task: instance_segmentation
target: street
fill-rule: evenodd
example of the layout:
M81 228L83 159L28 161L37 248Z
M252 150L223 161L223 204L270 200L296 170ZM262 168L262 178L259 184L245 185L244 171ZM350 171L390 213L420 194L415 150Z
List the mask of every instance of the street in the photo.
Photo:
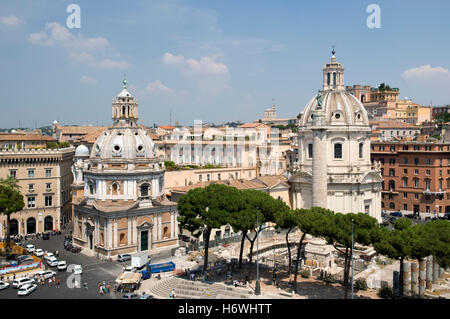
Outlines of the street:
M82 266L83 270L81 277L81 288L68 288L67 281L72 273L58 271L56 267L50 267L43 261L47 270L55 271L57 274L56 278L60 280L60 288L57 288L55 284L50 285L47 281L44 286L38 285L37 289L28 296L22 297L17 295L17 290L11 287L0 291L0 299L24 298L43 299L81 299L104 298L122 298L122 294L112 292L112 288L117 277L122 271L122 265L116 261L110 262L102 261L94 257L88 256L81 253L74 253L64 250L63 244L64 240L65 232L60 235L55 235L48 240L38 239L28 240L27 243L34 244L36 248L40 248L46 251L53 252L58 249L59 253L58 260L65 260L67 265L74 264L78 264ZM97 287L98 282L104 282L111 284L111 295L99 295ZM88 285L88 289L82 288L85 281Z

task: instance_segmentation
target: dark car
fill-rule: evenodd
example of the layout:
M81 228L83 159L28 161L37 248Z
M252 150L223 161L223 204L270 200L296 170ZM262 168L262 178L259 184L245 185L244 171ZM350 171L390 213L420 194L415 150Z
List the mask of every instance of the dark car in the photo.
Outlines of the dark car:
M391 217L390 217L389 221L392 225L398 218L399 220L399 217L393 216Z
M123 299L136 299L140 297L135 293L127 293L123 295Z
M390 215L392 217L402 217L402 213L400 212L391 212Z
M412 213L408 214L405 214L405 217L408 218L413 219L414 218L414 214Z
M42 239L45 240L49 240L50 237L48 233L44 233L42 236Z
M140 299L154 299L153 295L148 294L144 292L143 292L141 296L140 295Z

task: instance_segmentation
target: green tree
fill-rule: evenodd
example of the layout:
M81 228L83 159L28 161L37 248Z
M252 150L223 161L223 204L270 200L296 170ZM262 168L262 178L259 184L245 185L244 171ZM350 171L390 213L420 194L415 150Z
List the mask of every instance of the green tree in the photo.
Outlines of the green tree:
M335 220L328 226L332 226L323 229L323 236L327 239L328 243L333 245L335 249L345 256L344 267L344 279L345 297L347 300L348 294L349 278L349 274L352 252L352 220L354 220L354 243L358 243L364 245L369 245L380 240L379 225L376 219L366 214L362 213L355 214L351 213L346 214L336 213L333 219ZM337 245L343 246L345 250L337 247Z
M7 225L6 236L7 240L6 251L9 255L10 249L10 215L14 213L23 209L24 207L24 202L23 197L18 188L19 187L10 186L4 183L5 179L0 182L0 213L6 215L7 219Z
M418 235L422 235L424 237L416 239L423 241L422 245L429 247L429 251L424 251L425 254L427 252L434 257L436 261L441 267L446 268L450 266L450 223L446 220L435 220L423 225L422 231L419 231Z
M294 230L298 227L297 223L299 211L297 210L294 211L292 210L283 211L285 210L275 213L275 218L276 228L283 229L287 230L285 238L288 251L288 274L291 275L291 262L292 258L291 254L289 238L289 233Z
M401 218L395 221L393 230L389 230L384 227L380 229L380 237L378 241L374 243L374 247L377 252L392 259L400 260L400 274L399 279L400 297L403 297L403 269L404 259L411 255L411 250L412 244L415 235L411 227L412 223L410 219Z
M241 207L241 196L239 192L236 188L220 184L213 184L203 188L196 188L179 198L178 207L178 218L181 228L185 229L191 232L193 236L198 238L202 233L204 237L205 248L203 272L206 272L208 264L208 259L209 239L211 234L211 230L215 228L219 228L223 225L227 224L230 219L231 215L235 214Z
M333 218L333 212L327 209L319 207L314 207L310 209L299 209L295 210L296 214L297 227L302 231L302 235L297 246L297 251L295 267L294 274L294 291L297 291L297 285L298 269L300 257L304 239L307 234L318 237L323 237L327 235L332 226Z

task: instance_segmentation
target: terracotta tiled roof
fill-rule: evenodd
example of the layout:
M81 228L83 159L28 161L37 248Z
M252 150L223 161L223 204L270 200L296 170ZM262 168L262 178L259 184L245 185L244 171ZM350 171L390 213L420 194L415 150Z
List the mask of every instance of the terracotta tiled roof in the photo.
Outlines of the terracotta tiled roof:
M56 139L50 136L36 134L32 134L12 133L0 133L0 141L45 141L54 142L57 140Z
M176 128L177 127L163 125L159 125L158 128L161 128L167 130L172 130Z
M247 123L240 125L239 128L254 128L259 127L263 126L261 127L266 127L266 125L262 123Z
M63 135L72 134L83 134L85 135L98 131L98 130L103 131L107 129L107 127L101 126L61 126L61 131Z
M283 185L288 186L286 182L287 182L287 178L285 176L279 175L270 175L266 176L261 176L254 179L252 181L260 182L264 184L266 187L271 188L275 186L280 183L285 184Z
M84 142L90 144L94 144L99 136L104 132L104 129L102 128L97 129L99 130L93 131L87 134L80 139L81 142Z

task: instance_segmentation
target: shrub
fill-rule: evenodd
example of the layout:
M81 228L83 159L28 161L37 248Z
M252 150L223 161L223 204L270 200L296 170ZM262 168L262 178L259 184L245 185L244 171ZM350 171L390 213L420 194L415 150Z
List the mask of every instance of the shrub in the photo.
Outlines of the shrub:
M304 278L309 278L310 276L310 271L307 269L305 269L301 271L301 276Z
M391 289L387 287L379 289L378 294L378 296L385 299L389 299L392 298L393 294L392 289Z
M355 289L358 290L367 290L368 287L367 284L366 280L364 278L360 278L355 281Z
M333 275L329 274L326 274L323 278L322 280L327 284L332 284L336 282L336 280Z

